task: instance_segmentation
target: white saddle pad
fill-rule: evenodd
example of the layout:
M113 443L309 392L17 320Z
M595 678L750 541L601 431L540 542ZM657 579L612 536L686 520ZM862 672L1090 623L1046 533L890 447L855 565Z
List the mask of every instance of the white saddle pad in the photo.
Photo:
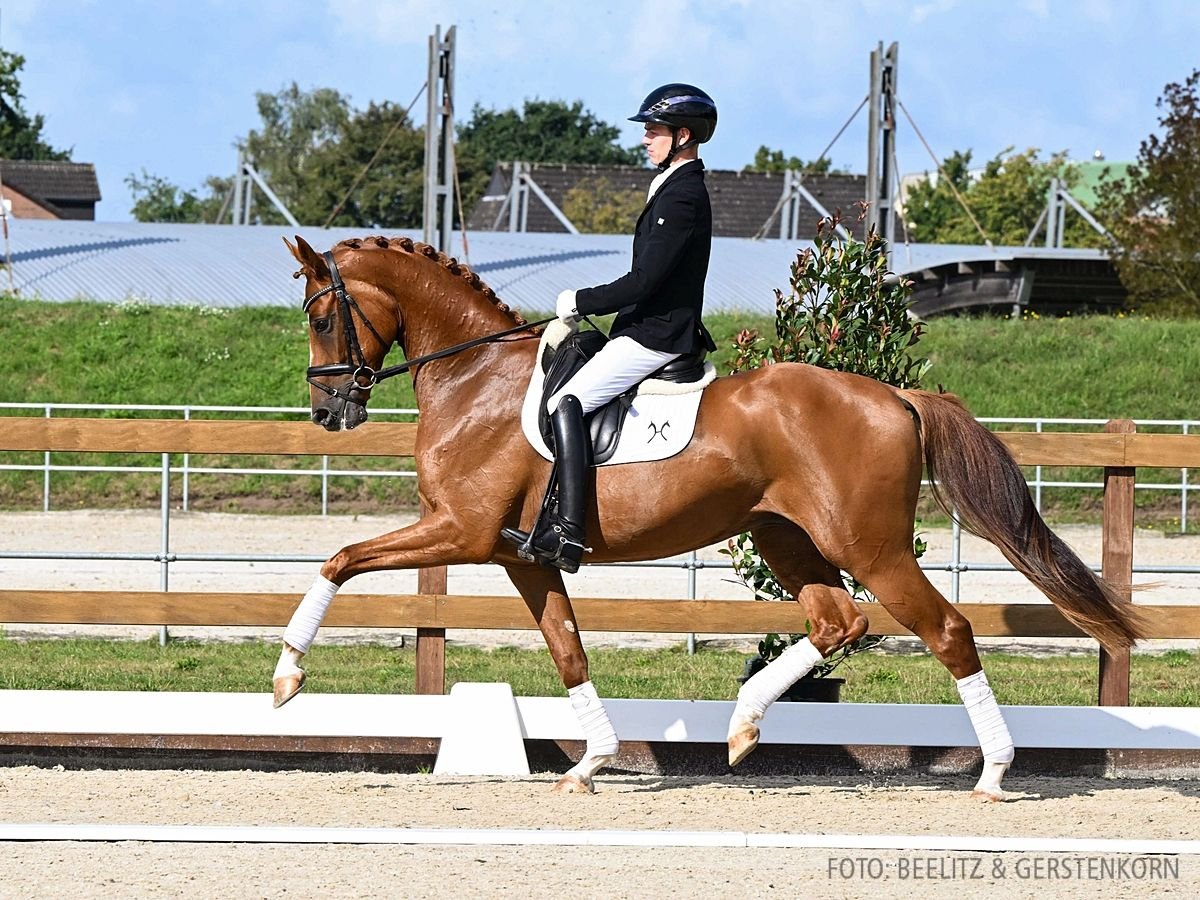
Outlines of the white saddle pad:
M683 384L652 379L646 380L640 385L624 421L616 450L602 466L662 460L680 453L691 441L703 389L716 378L715 366L710 362L705 362L703 378L696 382ZM527 440L544 459L553 460L553 455L543 439L538 424L544 377L540 362L546 347L556 347L571 331L557 321L547 327L543 335L522 409L522 427Z

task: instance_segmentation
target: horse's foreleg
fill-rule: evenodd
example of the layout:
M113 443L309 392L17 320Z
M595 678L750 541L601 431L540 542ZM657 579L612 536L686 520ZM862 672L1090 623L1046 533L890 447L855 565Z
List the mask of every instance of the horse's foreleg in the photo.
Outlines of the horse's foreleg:
M368 571L398 569L466 562L483 562L490 552L491 546L477 546L464 543L463 532L447 515L432 514L424 517L413 525L367 541L345 547L323 564L321 572L296 609L283 635L283 646L273 677L273 701L275 708L282 706L302 690L307 676L299 663L309 650L328 609L340 587L353 576Z
M919 569L914 558L897 566L894 571L879 576L855 574L873 593L898 622L918 636L951 673L980 745L984 761L983 770L972 795L992 802L1007 799L1000 782L1014 758L1014 744L980 661L969 621L950 605Z
M530 566L511 566L506 569L510 578L521 594L539 626L586 739L585 755L556 784L555 791L560 793L593 792L593 776L616 757L619 742L603 704L589 678L587 658L577 628L571 604L559 571Z

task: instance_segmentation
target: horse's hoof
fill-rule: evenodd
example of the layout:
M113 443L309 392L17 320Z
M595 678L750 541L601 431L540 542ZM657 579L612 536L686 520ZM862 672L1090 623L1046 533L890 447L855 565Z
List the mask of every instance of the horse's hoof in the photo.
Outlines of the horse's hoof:
M1010 797L1008 793L1000 789L981 788L977 787L971 793L971 799L989 802L994 802L998 803L1007 801Z
M730 767L734 767L738 764L755 749L759 740L760 731L757 726L749 722L743 722L736 730L731 733L728 739L728 763Z
M1009 763L991 762L985 761L983 770L972 792L971 798L991 802L1003 802L1011 798L1001 787L1002 780L1009 767Z
M592 779L588 778L583 778L577 775L571 773L567 773L558 781L552 791L558 794L570 794L583 793L590 794L594 793L594 785Z
M305 684L306 674L302 669L297 672L277 677L273 679L273 708L278 709L300 693Z

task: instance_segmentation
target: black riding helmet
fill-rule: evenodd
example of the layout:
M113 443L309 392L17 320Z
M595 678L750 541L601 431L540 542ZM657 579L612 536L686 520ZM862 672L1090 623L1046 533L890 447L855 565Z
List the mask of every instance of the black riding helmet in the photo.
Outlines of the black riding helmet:
M717 122L717 111L715 103L707 93L692 85L680 83L671 83L660 87L650 93L643 101L637 114L628 118L632 122L663 124L670 128L674 137L680 128L688 128L692 137L685 145L674 146L659 168L666 168L679 150L708 141L714 133Z

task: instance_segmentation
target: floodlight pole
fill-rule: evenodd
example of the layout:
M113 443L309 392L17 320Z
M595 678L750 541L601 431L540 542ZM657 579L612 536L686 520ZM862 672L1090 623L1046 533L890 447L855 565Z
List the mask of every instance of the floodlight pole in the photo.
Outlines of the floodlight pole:
M895 229L895 203L894 186L896 178L893 168L895 157L896 99L898 68L898 43L894 42L884 51L882 43L870 55L870 72L867 183L866 199L869 204L866 224L885 240L890 266Z
M453 131L455 26L450 26L443 39L440 24L429 38L429 61L427 87L427 110L425 140L425 166L423 240L445 252L449 252L453 222L453 184L455 168L454 136Z

